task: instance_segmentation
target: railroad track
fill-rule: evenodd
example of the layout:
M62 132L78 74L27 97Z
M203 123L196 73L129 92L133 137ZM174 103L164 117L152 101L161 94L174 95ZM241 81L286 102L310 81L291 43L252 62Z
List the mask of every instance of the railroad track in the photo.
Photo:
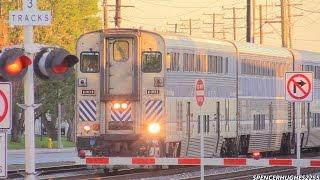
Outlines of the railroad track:
M146 178L150 178L156 176L167 176L186 173L199 171L199 166L194 166L180 167L172 168L164 170L136 169L126 169L120 170L106 177L104 173L101 171L88 170L85 165L66 165L60 166L43 168L39 168L35 171L38 173L38 177L43 178L66 179L79 179L96 178L107 179L120 180ZM263 174L292 172L293 175L296 171L295 168L271 167L266 168L257 168L248 170L233 172L228 174L227 172L213 175L208 175L206 179L238 179L243 177L243 179L252 179L252 176L258 174ZM24 170L17 170L13 171L8 171L8 179L16 178L20 178L24 177ZM315 155L319 156L319 154L311 153L306 153L302 156L306 157L314 157ZM206 169L222 169L226 167L206 167ZM295 158L294 154L289 156L281 156L281 158ZM310 171L306 167L302 172L304 173ZM187 179L199 179L199 177L188 177ZM317 169L319 173L320 169L318 168L312 168L312 170ZM54 174L60 174L57 176Z
M82 171L87 169L85 165L65 165L63 166L57 166L42 168L37 168L36 171L38 176L42 176L59 173L67 172L71 172ZM18 170L14 170L8 171L8 179L21 178L23 178L25 173L25 171L24 169L20 169Z

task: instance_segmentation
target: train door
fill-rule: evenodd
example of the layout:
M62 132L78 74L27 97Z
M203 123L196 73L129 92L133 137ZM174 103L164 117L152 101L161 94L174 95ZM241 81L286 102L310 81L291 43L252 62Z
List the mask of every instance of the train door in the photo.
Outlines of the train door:
M109 54L108 63L109 76L108 87L108 92L109 96L131 96L134 90L133 87L134 78L134 74L133 69L135 61L134 56L134 42L132 38L116 38L118 39L108 38L108 50Z

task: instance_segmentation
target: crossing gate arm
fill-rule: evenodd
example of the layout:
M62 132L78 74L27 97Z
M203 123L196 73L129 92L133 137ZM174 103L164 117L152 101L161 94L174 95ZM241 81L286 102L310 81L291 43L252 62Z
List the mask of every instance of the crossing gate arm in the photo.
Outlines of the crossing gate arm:
M201 161L205 166L247 166L268 167L302 167L320 167L320 159L260 159L256 160L251 158L195 158L167 158L145 157L87 157L76 162L79 164L84 164L92 166L99 165L201 165Z

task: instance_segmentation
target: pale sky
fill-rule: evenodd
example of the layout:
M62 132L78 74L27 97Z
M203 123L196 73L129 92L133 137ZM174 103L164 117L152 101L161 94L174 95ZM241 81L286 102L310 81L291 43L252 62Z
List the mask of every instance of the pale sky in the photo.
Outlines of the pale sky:
M241 8L245 8L246 0L122 0L122 5L132 5L136 7L132 8L122 8L122 27L142 27L143 29L163 31L174 31L174 26L167 25L167 23L178 23L182 28L183 21L190 18L194 19L193 26L198 29L193 29L193 36L206 36L210 38L212 34L205 34L204 31L212 31L211 25L207 25L202 22L212 23L212 16L202 15L205 13L223 13L225 18L232 18L232 10L222 10L222 5L225 9L234 7ZM302 4L302 5L291 8L292 15L302 15L291 18L294 24L293 33L293 48L298 49L320 52L320 0L291 0L291 3ZM266 33L264 38L265 44L276 46L281 46L281 30L280 26L277 22L276 24L264 24L264 30ZM267 17L270 20L280 20L280 6L274 6L270 7L270 5L280 4L280 0L257 0L257 5L261 4L263 5L268 4ZM232 19L224 19L220 15L216 19L216 23L224 23L224 27L232 27ZM237 33L237 41L245 41L245 29L238 28ZM238 18L245 18L246 9L236 11ZM237 26L244 27L246 24L246 19L237 19ZM256 21L256 42L259 43L259 21ZM109 7L109 20L113 20L114 12L113 7ZM232 29L228 29L227 39L233 39L233 33ZM222 31L222 25L217 25L216 31ZM188 34L188 30L177 29L183 33ZM116 0L109 0L108 3L114 5ZM259 19L259 8L256 9L257 17ZM263 14L266 18L266 10L264 7ZM114 27L114 23L109 23L109 27ZM215 36L222 38L222 33Z

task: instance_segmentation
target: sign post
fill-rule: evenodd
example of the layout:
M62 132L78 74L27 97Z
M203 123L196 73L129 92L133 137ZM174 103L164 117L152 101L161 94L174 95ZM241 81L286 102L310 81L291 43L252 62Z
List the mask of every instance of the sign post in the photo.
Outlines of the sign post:
M34 110L36 106L34 103L34 75L33 64L28 69L24 81L24 89L25 111L25 149L26 157L25 161L26 169L26 180L34 180L36 175L35 168L35 150L34 127ZM20 26L24 26L24 48L26 53L28 53L31 58L29 59L34 59L31 57L35 50L34 43L34 33L33 26L38 25L51 25L51 13L48 11L39 11L37 8L37 0L23 0L23 11L9 11L9 23L11 26L16 25Z
M204 102L205 98L205 85L203 80L202 79L198 79L195 84L196 100L197 103L200 108L200 145L200 154L201 158L204 158L204 133L203 135L204 127L204 120L202 117L202 115L201 108ZM204 166L202 161L201 164L201 180L204 180Z
M6 179L7 177L7 139L6 132L0 130L0 179L2 178Z
M3 131L0 130L0 179L2 178L6 179L7 177L7 132Z
M286 101L295 103L296 102L303 102L301 103L307 102L311 102L313 99L313 73L311 72L287 72L286 75L286 81L285 85L286 95ZM296 122L296 134L297 141L296 145L297 153L297 159L299 160L301 157L301 151L300 147L301 147L300 127L301 123L299 119L297 124ZM297 175L300 175L301 171L301 169L298 165L297 170Z

